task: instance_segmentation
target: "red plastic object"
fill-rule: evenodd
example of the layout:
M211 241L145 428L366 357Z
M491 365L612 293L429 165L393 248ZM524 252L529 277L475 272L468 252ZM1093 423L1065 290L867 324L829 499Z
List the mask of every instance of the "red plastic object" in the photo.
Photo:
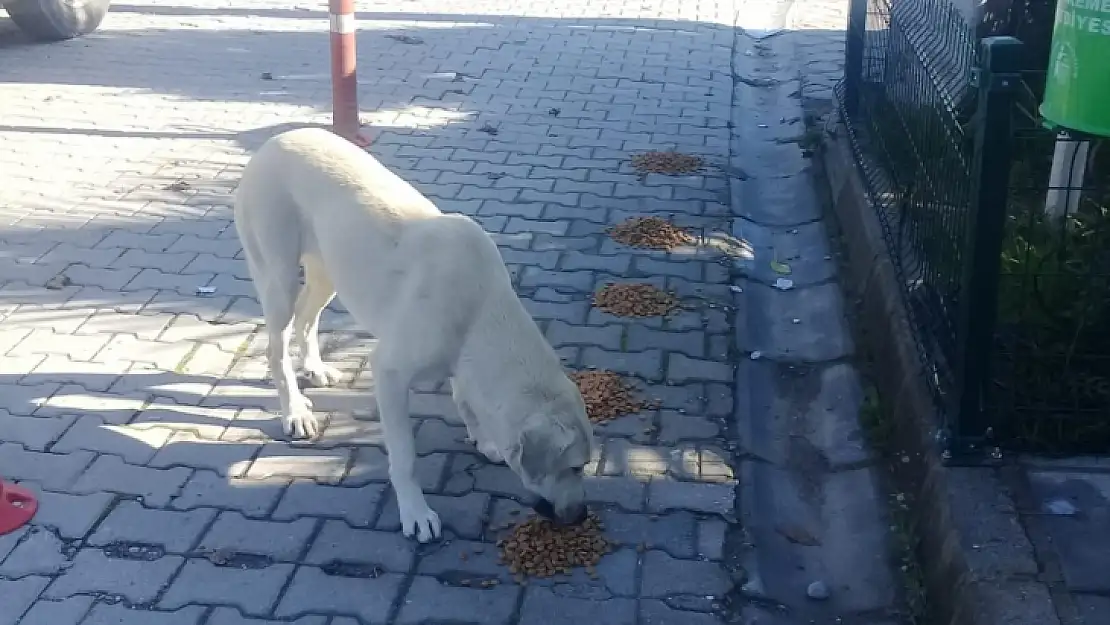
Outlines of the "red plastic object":
M16 485L0 480L0 535L8 534L28 523L37 511L38 505L37 499L31 491Z

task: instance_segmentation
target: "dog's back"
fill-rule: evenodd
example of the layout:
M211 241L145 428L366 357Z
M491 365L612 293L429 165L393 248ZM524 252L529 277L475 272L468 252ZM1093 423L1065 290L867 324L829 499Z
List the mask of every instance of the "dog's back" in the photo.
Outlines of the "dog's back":
M374 221L373 231L388 236L395 221L427 218L442 215L435 205L373 157L353 144L322 128L306 128L286 132L269 139L248 163L236 193L236 220L270 219L299 221L310 230L338 219L351 220L353 212L362 212L361 217Z
M480 305L479 300L498 292L505 296L512 295L508 274L495 244L478 224L465 215L443 215L431 201L360 148L325 130L313 128L286 132L267 141L246 166L236 196L235 219L248 259L254 257L252 273L266 274L276 255L319 258L343 301L372 333L391 323L395 310L405 310L407 297L416 297L435 285L456 308ZM375 297L357 297L354 293L374 293Z

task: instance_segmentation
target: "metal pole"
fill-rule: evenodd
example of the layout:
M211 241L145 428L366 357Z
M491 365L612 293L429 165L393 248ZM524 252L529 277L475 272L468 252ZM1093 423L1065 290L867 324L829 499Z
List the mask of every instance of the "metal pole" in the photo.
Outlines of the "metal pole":
M860 98L860 89L863 78L864 54L868 0L850 0L849 19L845 41L844 96L845 113L850 117L854 117L858 114Z
M976 131L972 205L963 255L964 273L959 302L958 336L959 342L955 423L953 427L956 447L952 453L976 453L993 442L995 425L986 413L998 302L1001 259L1009 192L1012 158L1012 119L1016 94L1021 87L1023 60L1023 43L1012 36L988 37L981 41L981 64L979 70L979 110L983 115Z
M332 83L333 132L363 147L368 143L360 133L356 67L357 60L356 45L356 24L354 6L354 0L329 0L330 36Z

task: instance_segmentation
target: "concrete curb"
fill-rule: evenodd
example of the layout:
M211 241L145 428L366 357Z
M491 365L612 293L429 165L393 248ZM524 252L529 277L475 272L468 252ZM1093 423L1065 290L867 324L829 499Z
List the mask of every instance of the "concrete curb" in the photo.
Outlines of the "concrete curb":
M944 466L934 441L936 418L921 369L891 260L886 250L881 226L871 206L851 150L846 131L836 112L816 160L820 175L828 182L833 211L844 241L847 260L843 283L859 300L861 317L856 325L863 329L860 347L874 359L874 380L885 414L895 421L895 448L905 453L904 470L894 477L898 487L912 497L916 528L921 538L919 553L936 623L947 625L1058 625L1060 621L1047 585L1042 581L1033 546L1020 523L1004 469Z

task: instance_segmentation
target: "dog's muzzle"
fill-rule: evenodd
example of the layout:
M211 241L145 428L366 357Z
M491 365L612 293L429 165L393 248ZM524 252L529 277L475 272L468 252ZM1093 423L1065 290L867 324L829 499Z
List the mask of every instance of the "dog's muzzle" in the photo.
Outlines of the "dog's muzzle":
M582 523L586 520L588 512L585 504L580 504L576 506L563 515L558 515L551 502L543 498L539 498L532 506L535 512L540 516L561 525L578 525Z

